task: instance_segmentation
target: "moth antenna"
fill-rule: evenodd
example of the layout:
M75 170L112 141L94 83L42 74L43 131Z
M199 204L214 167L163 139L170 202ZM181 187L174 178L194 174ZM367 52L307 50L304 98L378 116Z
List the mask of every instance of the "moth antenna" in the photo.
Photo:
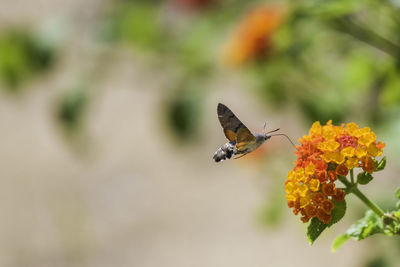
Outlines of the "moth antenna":
M266 122L264 124L263 131L265 134L266 128Z
M278 134L270 135L272 136L280 136L278 135L283 136L285 136L290 142L293 146L294 147L296 148L295 144L294 144L290 138L285 134L281 133Z
M267 132L266 134L272 133L280 130L280 128L277 128L277 129Z

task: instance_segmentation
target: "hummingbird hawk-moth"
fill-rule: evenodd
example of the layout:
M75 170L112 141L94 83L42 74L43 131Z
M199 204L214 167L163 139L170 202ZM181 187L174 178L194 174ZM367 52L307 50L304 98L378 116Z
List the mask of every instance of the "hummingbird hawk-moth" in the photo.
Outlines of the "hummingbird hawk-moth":
M275 135L269 135L270 133L275 132L279 130L279 128L269 132L265 133L265 128L266 124L264 124L264 133L257 133L253 134L234 114L228 107L220 103L218 103L217 110L218 118L223 129L224 133L226 137L229 141L217 150L214 155L213 158L215 162L219 162L224 160L229 159L233 156L235 159L242 157L260 147L263 143ZM274 134L277 135L284 135L290 140L286 135L282 134ZM241 157L237 157L238 154Z

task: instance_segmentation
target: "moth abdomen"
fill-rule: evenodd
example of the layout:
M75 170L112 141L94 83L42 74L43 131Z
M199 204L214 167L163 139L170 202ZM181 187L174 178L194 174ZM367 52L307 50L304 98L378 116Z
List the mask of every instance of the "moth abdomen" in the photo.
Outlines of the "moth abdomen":
M230 159L235 152L235 149L236 141L230 141L232 142L228 142L218 149L215 153L213 157L213 158L215 162L219 162L228 159Z

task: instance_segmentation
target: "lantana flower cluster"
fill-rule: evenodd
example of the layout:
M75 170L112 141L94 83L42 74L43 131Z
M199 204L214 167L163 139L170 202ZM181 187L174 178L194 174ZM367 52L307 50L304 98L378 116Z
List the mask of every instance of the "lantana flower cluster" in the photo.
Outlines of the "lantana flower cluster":
M315 217L325 224L329 224L332 219L331 213L334 208L334 201L343 201L345 197L345 193L342 189L336 188L335 182L339 176L347 176L349 170L359 167L369 173L373 173L376 168L374 158L381 155L385 144L376 140L376 135L368 127L360 128L354 123L343 124L339 126L333 126L330 120L326 125L321 126L320 122L315 122L310 129L308 134L299 139L301 145L296 147L297 149L295 153L298 157L293 170L289 172L285 184L286 197L289 208L292 208L295 215L301 214L301 221L306 222Z

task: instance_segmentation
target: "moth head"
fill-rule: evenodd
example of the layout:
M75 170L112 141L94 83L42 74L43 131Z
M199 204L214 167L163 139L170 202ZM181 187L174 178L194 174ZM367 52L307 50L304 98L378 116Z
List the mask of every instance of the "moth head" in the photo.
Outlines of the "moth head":
M266 141L272 137L273 136L268 134L281 130L279 128L268 132L266 132L266 121L264 124L263 136L264 134L264 141Z
M274 130L267 132L265 132L266 127L266 123L264 123L264 129L263 134L264 142L271 138L273 136L280 136L278 135L286 137L293 146L293 147L297 147L295 145L287 135L282 133L274 134L270 135L270 133L273 133L280 130L280 128L278 128Z

